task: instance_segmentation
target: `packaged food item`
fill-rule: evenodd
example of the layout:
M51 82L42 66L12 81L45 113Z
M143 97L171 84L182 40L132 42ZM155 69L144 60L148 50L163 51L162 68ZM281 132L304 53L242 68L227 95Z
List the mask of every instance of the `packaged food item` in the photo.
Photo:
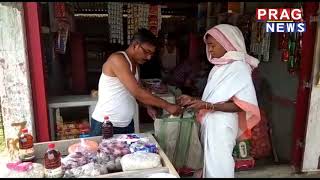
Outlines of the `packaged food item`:
M87 158L80 152L77 152L70 154L67 156L63 158L62 158L61 162L62 162L63 169L65 170L74 168L87 164L88 162Z
M122 157L120 161L123 172L124 171L136 170L143 169L154 168L163 166L161 164L160 157L158 154L145 152L133 152L135 153L125 155Z
M110 140L107 140L103 141L99 144L99 148L101 152L106 153L108 155L114 155L116 157L121 157L126 154L131 153L129 147L129 145L122 141L118 141L114 139Z
M6 167L2 173L0 173L1 175L0 177L3 178L44 178L44 168L42 164L29 162L23 162L20 161L16 162L7 163L6 166Z
M63 177L66 178L73 178L88 177L92 177L101 175L109 173L105 165L98 164L93 162L89 162L91 163L85 164L85 165L70 169L66 170Z
M48 149L44 156L45 175L46 178L59 178L63 176L63 173L61 161L61 155L59 151L55 149L55 144L51 143L49 144L48 145Z
M255 167L255 162L254 158L250 157L245 159L240 159L236 158L235 161L235 169L236 171L247 170L251 169Z
M143 141L148 142L148 139L146 138L140 137L139 135L135 134L123 134L116 138L117 141L126 142L127 144L131 144L138 141Z
M138 141L136 142L131 144L130 146L130 150L132 153L135 152L145 152L154 153L158 153L158 149L156 145L152 143L148 143L143 141Z
M237 143L233 151L233 156L237 158L245 159L249 157L250 155L250 140L248 139L244 140L242 140L238 142Z
M113 136L113 124L109 121L109 117L107 116L105 116L104 119L104 121L102 125L102 139L106 139L114 137Z
M80 142L69 146L68 150L69 154L74 154L72 153L80 152L85 155L91 154L95 154L97 152L98 148L98 143L94 141L88 140L81 138L80 137Z
M19 138L19 159L24 162L32 162L34 159L35 158L33 144L33 137L32 135L28 133L28 129L27 128L23 128L25 129L22 129L22 133L20 137Z

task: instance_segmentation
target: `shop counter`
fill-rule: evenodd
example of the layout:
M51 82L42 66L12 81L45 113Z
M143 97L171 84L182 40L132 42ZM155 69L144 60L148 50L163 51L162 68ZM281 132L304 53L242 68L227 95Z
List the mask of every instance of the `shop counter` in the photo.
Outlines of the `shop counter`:
M137 133L141 137L149 138L150 142L156 144L159 149L159 154L161 158L162 167L148 169L129 171L124 171L106 174L105 175L95 176L92 178L145 178L153 174L158 173L169 173L177 177L181 177L179 175L170 161L167 156L161 148L158 143L153 136L149 133ZM35 154L36 158L36 162L43 164L43 157L48 147L47 147L49 143L55 143L55 148L60 151L62 157L68 155L68 147L73 144L79 143L81 139L71 139L67 140L53 141L48 142L36 143L34 145ZM100 144L102 137L100 136L96 136L94 137L89 137L84 139L89 140L95 141ZM118 135L113 135L116 136Z

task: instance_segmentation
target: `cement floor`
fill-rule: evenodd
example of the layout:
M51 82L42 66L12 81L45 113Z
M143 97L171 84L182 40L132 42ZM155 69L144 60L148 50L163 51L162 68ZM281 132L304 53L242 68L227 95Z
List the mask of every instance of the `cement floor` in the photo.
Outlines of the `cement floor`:
M297 174L291 166L292 165L286 164L282 164L278 165L266 165L258 167L255 168L250 170L244 171L236 172L235 177L238 178L320 178L320 172L301 173Z
M235 173L235 178L320 178L320 172L297 173L296 174L293 167L288 163L277 164L273 162L273 161L269 159L264 159L266 160L260 160L256 161L256 166L252 169L243 171L239 171ZM182 177L185 178L194 178L191 176L187 177Z

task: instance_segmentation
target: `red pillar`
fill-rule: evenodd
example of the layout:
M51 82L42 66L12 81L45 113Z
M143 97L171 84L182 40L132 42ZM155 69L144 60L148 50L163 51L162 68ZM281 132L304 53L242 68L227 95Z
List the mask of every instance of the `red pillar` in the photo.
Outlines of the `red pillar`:
M79 33L74 32L70 33L70 45L71 55L71 59L72 87L72 93L75 94L87 94L87 77L86 62L85 53L84 42L84 38L82 34L80 33Z
M45 87L44 77L43 62L43 58L41 50L40 28L39 17L39 7L37 2L23 2L26 34L27 49L30 73L31 84L33 104L34 113L34 117L36 132L36 138L38 142L48 141L50 140L49 135L49 130L48 111Z
M314 16L317 15L318 5L319 7L319 2L304 2L304 18L306 25L306 32L303 33L302 44L302 56L300 64L299 83L297 94L296 117L294 125L293 134L293 146L292 163L298 172L301 170L302 160L303 155L304 147L298 144L304 143L306 132L307 117L309 105L310 89L304 86L304 82L311 82L311 76L313 60L315 40L316 34L316 29L317 23L310 23L310 16Z

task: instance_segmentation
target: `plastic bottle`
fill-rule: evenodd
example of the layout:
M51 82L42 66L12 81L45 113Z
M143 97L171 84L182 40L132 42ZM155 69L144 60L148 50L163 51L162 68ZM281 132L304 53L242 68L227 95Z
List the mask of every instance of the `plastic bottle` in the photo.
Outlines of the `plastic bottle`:
M104 121L102 125L102 139L107 139L113 137L113 124L109 121L109 117L107 116L105 116L104 119Z
M61 155L59 151L55 149L55 144L51 143L49 144L48 145L48 149L44 156L45 175L46 178L59 178L63 176L63 172L61 162Z
M82 130L81 129L81 133L79 137L80 138L86 138L91 136L86 132L87 131Z
M33 161L35 158L33 144L33 137L32 135L28 133L28 129L27 128L23 128L25 129L22 129L22 133L20 137L19 138L19 159L24 162L33 162Z

